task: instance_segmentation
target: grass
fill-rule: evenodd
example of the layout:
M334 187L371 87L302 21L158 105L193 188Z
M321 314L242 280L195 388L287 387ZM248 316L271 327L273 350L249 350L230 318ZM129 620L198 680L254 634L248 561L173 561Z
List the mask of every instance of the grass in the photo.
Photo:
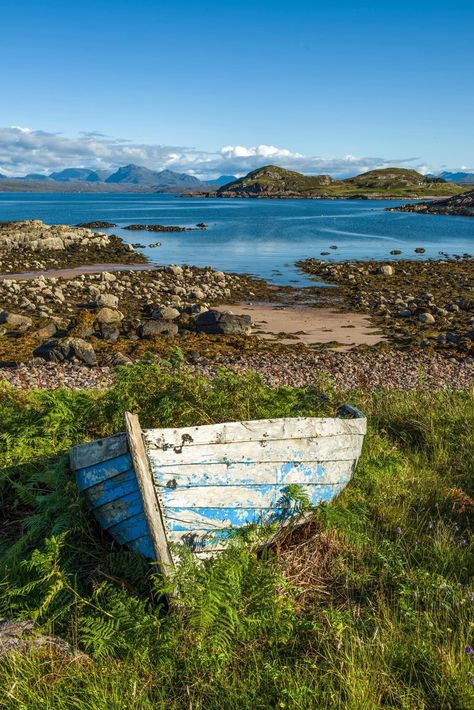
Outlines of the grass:
M465 651L474 644L474 547L471 528L474 508L474 392L352 392L348 399L369 414L369 428L363 454L351 483L335 503L319 507L309 525L292 533L278 548L259 555L239 538L225 554L200 567L186 558L173 584L182 604L170 612L165 605L161 578L144 560L118 547L95 525L80 499L67 466L67 451L72 444L120 430L125 409L139 412L143 426L174 425L259 417L333 413L343 398L326 382L317 382L312 390L268 389L254 374L242 378L222 372L213 383L186 373L176 352L167 365L145 364L120 370L113 388L105 392L38 391L25 394L3 385L0 389L0 494L4 519L0 539L0 618L34 618L42 630L61 635L84 654L69 658L44 651L0 660L0 708L189 709L345 708L367 710L378 708L444 708L466 710L474 707L474 654Z

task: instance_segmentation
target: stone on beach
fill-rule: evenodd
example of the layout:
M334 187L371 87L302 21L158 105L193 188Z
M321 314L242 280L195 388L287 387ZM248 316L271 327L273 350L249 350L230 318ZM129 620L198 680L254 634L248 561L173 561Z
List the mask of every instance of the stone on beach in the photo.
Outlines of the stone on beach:
M433 315L428 312L424 312L419 314L418 319L420 322L428 324L433 324L435 323L435 319Z
M9 325L15 327L30 327L32 324L32 319L26 316L25 316L7 311L0 311L0 324L4 324Z
M96 314L96 320L99 324L110 323L116 323L121 321L124 317L123 313L119 311L112 308L102 307Z
M197 331L210 334L241 335L249 335L251 332L251 317L247 315L236 315L228 311L222 312L215 310L209 310L197 316L195 323Z
M381 265L378 270L378 274L390 276L394 274L394 268L390 265Z
M97 361L95 352L91 344L80 338L69 337L69 338L54 340L47 340L34 350L33 356L57 363L62 363L66 361L72 361L76 360L87 365L95 365Z
M178 334L178 326L172 322L164 320L149 320L139 326L138 333L139 337L143 339L147 339L162 335L169 335L173 336Z

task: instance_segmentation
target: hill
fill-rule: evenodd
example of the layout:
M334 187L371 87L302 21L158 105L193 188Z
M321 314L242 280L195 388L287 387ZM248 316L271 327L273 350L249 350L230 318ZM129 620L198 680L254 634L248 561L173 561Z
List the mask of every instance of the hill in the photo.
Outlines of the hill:
M430 196L449 196L462 191L459 187L445 182L439 178L429 178L415 171L401 168L389 168L370 171L357 176L341 180L336 180L327 175L310 176L271 165L254 170L244 177L219 188L216 193L216 197L299 198L332 199L343 198L386 198Z
M324 192L326 188L335 184L341 184L340 181L335 181L329 175L309 176L273 165L269 165L255 170L249 173L244 177L221 187L217 192L217 196L222 197L293 197L319 195Z
M413 169L395 168L387 168L368 171L345 181L349 184L364 188L381 190L406 189L410 189L422 187L429 190L435 185L443 184L445 182L441 178L425 176Z
M390 211L417 212L415 213L466 216L474 217L474 189L449 198L448 199L404 205L390 209Z

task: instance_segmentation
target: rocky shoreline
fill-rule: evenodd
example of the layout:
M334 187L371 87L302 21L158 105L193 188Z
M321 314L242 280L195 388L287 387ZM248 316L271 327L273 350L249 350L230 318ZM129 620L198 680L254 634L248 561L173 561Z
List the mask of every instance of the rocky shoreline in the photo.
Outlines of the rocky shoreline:
M212 375L219 366L256 370L272 385L309 386L319 375L330 376L339 388L353 387L410 389L418 386L463 388L474 385L474 261L466 255L456 259L378 262L329 262L312 258L297 264L307 273L336 287L276 287L248 276L186 266L149 266L145 264L96 273L71 269L53 275L41 273L0 279L0 378L17 387L105 387L110 383L114 367L129 365L142 358L165 358L178 347L185 362L196 371ZM26 244L27 265L33 242L37 261L47 261L57 254L70 266L75 251L86 249L95 261L118 242L116 256L128 253L133 260L138 256L120 240L85 227L49 226L37 221L0 224L0 262L23 267ZM315 307L320 315L330 311L334 322L319 339L296 337L289 328L269 339L264 318L285 324L282 308L302 308L306 316ZM356 326L346 323L349 313L362 313L368 326L377 329L369 344L353 347L356 333L336 329ZM352 349L342 352L330 333L332 328ZM233 314L232 304L245 304Z
M0 274L17 273L27 271L39 271L101 263L146 264L146 259L117 236L103 233L87 227L71 227L67 225L48 225L39 220L0 222Z
M431 214L470 217L474 217L474 190L469 191L453 197L426 202L421 202L414 204L410 204L387 208L387 211L414 212L421 214Z
M336 284L341 307L370 315L371 322L383 332L392 346L404 350L414 350L418 349L448 351L460 357L471 357L474 352L474 261L468 254L458 258L441 258L437 260L395 260L385 263L370 261L358 261L331 263L313 258L297 263L305 272L327 282Z

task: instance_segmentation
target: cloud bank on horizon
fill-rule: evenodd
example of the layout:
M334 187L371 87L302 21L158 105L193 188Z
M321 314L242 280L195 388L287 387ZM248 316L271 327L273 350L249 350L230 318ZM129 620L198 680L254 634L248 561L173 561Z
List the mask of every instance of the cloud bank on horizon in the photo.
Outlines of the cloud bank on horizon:
M82 133L73 138L56 133L16 126L0 128L0 172L7 176L14 177L32 173L47 174L52 171L69 167L81 167L112 170L125 164L134 163L156 170L168 169L191 174L203 180L229 174L243 175L252 170L270 163L309 174L327 173L335 177L346 177L373 169L394 166L412 167L424 173L429 172L430 168L418 158L387 159L379 157L360 157L349 155L338 157L310 156L284 148L264 144L252 147L226 145L214 152L199 150L193 147L138 143L97 133Z

